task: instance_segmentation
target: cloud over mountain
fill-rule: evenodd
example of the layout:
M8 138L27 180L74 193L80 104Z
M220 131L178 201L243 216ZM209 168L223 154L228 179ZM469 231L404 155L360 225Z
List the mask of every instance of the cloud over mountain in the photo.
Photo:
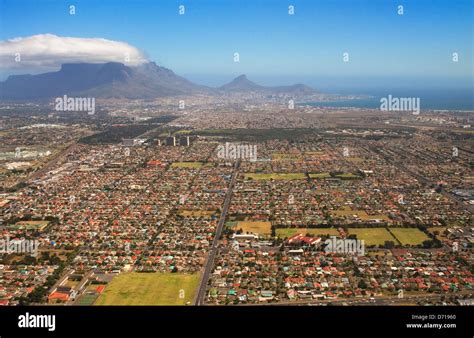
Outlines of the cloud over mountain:
M62 37L51 34L41 34L27 37L21 37L8 40L0 41L0 68L14 69L21 68L43 68L60 67L62 64L80 62L93 63L120 62L132 66L143 64L148 61L144 53L139 50L135 47L124 42L109 40L101 38L86 38Z

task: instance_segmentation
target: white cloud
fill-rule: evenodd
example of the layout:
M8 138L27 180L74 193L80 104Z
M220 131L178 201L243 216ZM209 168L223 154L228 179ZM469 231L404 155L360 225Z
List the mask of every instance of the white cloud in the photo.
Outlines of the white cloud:
M33 69L59 67L61 64L78 62L99 63L114 61L123 63L132 66L147 62L146 56L138 49L124 42L108 40L100 38L87 38L61 37L51 34L41 34L28 37L21 37L3 41L0 41L0 68L7 69L13 69L24 68ZM20 62L16 62L18 54L19 52ZM125 59L128 55L129 59Z

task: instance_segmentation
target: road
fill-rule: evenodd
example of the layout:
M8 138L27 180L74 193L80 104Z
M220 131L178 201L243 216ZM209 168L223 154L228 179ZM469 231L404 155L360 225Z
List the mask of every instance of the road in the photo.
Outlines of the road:
M45 164L42 168L36 171L25 180L25 182L30 183L35 180L41 177L45 174L56 165L59 161L63 159L69 154L76 150L80 145L76 143L73 144L64 149L51 160Z
M433 185L435 184L425 177L409 169L404 165L387 156L387 155L382 152L376 147L370 147L370 149L381 156L391 164L403 171L409 174L417 179L427 185ZM458 196L451 192L449 192L442 190L441 194L455 202L458 207L464 210L470 214L474 214L474 205L466 205L462 199Z
M366 298L329 299L319 300L310 299L308 300L304 300L288 301L272 303L260 303L257 305L272 306L326 306L330 303L332 305L345 305L345 304L353 306L357 305L361 306L363 305L376 306L397 305L402 305L416 303L422 301L441 301L442 297L459 296L467 296L472 297L474 294L469 290L464 290L466 291L456 294L429 294L407 295L402 298L398 298L398 296L393 296L375 297L374 299ZM255 306L255 304L240 304L237 306Z
M48 292L48 296L49 295L53 292L71 276L75 271L74 269L68 269L68 271L67 269L53 286L52 286Z
M65 305L72 305L76 303L76 302L80 297L86 290L85 286L88 282L93 276L95 271L91 270L85 275L84 276L77 286L76 284L76 286L72 289L76 292L76 297L73 299L70 298L66 303Z
M221 215L216 228L216 232L211 246L210 251L205 264L196 298L195 301L195 305L203 305L206 292L207 285L210 273L212 269L217 251L219 241L225 222L233 191L234 184L236 179L238 175L238 170L240 166L240 159L235 163L234 170L226 195Z

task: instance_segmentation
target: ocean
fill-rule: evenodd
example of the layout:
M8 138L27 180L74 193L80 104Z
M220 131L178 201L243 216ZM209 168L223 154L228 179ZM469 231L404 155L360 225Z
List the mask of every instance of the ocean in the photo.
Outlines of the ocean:
M362 93L357 94L370 96L367 98L348 100L341 100L326 102L309 102L301 103L301 105L308 105L318 107L345 107L368 108L380 108L380 102L381 98L390 96L401 98L420 98L420 104L421 110L447 110L474 111L474 94L471 90L465 89L451 89L447 90L401 90L389 91L379 90ZM351 94L355 94L353 91Z

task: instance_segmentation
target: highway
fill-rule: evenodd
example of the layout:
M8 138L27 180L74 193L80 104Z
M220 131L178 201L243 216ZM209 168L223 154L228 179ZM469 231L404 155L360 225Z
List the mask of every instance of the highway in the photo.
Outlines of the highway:
M435 184L425 177L411 170L404 165L396 161L385 154L379 149L375 147L370 147L370 149L381 156L391 164L403 171L409 174L417 179L421 182L429 186ZM464 210L470 214L474 213L474 205L466 205L462 199L458 196L451 192L449 192L442 190L441 194L450 199L460 208Z
M246 304L239 304L236 306L253 306L257 305L261 306L327 306L328 304L342 306L340 305L363 306L387 306L413 304L429 301L434 302L441 302L443 297L449 298L451 296L465 296L472 297L473 293L470 290L466 290L457 294L433 294L425 293L427 294L407 295L402 298L398 298L398 296L391 296L375 297L372 299L365 297L363 298L331 299L313 300L315 299L304 300L286 301L270 303Z
M234 170L226 195L222 211L220 216L213 241L211 246L210 251L205 264L195 301L195 305L203 305L206 292L207 285L210 273L212 269L217 251L219 241L225 222L233 191L234 184L236 179L238 175L238 170L240 166L240 160L235 162Z
M72 153L77 149L81 146L80 145L76 143L71 144L71 145L64 149L48 162L40 169L31 174L25 181L27 182L25 183L30 183L39 178L43 176L50 170L55 166L62 160L66 158L67 155Z
M82 280L73 289L76 293L76 297L73 299L69 299L66 303L65 305L71 305L75 304L82 294L84 294L87 289L86 286L89 281L94 275L94 271L92 270L87 273L87 274L83 276Z
M49 295L52 293L70 277L75 271L74 269L67 269L53 286L49 289L48 294Z

